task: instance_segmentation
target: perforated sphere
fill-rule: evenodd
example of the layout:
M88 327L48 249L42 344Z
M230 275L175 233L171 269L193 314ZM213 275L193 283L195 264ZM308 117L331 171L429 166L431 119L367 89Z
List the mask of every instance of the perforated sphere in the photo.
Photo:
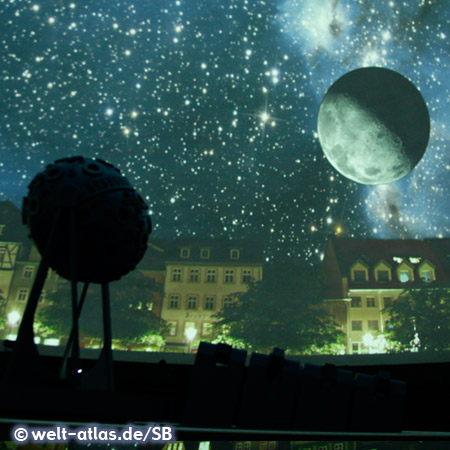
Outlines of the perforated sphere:
M71 279L71 240L75 239L74 244L77 256L76 272L78 281L98 283L103 283L116 280L134 269L146 252L148 236L151 232L151 222L147 212L148 208L145 202L119 170L101 159L92 159L76 156L55 161L35 177L29 186L29 193L23 200L22 217L30 232L30 237L34 242L42 255L46 247L55 220L59 220L49 247L49 266L64 278ZM71 237L71 217L72 211L74 220L73 234Z

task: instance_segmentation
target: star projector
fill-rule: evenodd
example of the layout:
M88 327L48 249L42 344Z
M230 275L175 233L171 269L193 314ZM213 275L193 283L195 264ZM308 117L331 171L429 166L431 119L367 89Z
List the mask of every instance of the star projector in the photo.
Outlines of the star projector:
M117 280L135 268L145 253L148 237L151 231L151 222L147 212L148 207L127 179L112 165L100 159L91 159L78 156L57 160L34 178L29 187L29 195L23 199L22 220L29 228L31 237L41 254L48 256L48 265L62 277L83 282L106 283Z

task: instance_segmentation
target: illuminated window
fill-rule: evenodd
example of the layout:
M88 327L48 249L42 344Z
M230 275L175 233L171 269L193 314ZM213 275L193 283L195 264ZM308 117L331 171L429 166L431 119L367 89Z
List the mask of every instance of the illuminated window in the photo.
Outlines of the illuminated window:
M359 282L366 281L366 271L364 270L354 270L353 273L354 277L354 281Z
M371 308L376 307L376 301L374 297L367 297L366 300L366 306Z
M389 271L385 270L378 270L377 273L377 278L379 282L388 282L389 280Z
M351 307L354 308L361 308L362 304L361 297L353 297L351 300Z
M202 336L211 336L212 334L213 324L209 322L204 322L202 325Z
M186 248L182 248L180 252L181 259L182 258L189 258L190 254L190 249Z
M174 309L178 309L179 307L179 296L177 295L171 295L170 297L169 304L169 308Z
M432 272L431 270L422 270L421 273L421 278L423 282L431 282L433 281Z
M180 268L174 268L172 272L172 281L180 282L181 280L182 273L182 269Z
M379 329L379 321L377 320L368 320L368 330L371 331L378 331Z
M199 269L191 269L190 272L189 281L192 282L198 282L199 280Z
M211 283L216 282L216 270L214 269L208 269L207 271L207 275L206 282Z
M209 259L210 255L210 250L206 248L202 248L200 254L201 259Z
M362 331L362 320L354 320L353 322L352 320L351 327L352 331Z
M193 295L189 295L187 301L187 309L196 309L197 307L197 296Z
M205 299L204 309L207 310L214 310L214 297L212 296L206 296Z
M239 250L235 249L232 249L230 252L230 258L234 260L240 259L239 258L239 252L240 254Z
M169 329L169 336L175 336L177 333L177 321L167 321L167 322Z
M23 277L29 279L33 277L34 271L34 267L32 266L26 266L24 269L23 273Z
M17 299L15 300L22 302L27 301L28 297L29 289L25 288L20 288L18 292Z
M252 271L249 269L244 269L242 273L242 282L245 283L250 283L252 279Z
M226 269L225 271L225 275L224 282L227 283L234 283L234 269Z
M409 282L411 278L410 277L410 271L408 270L403 270L399 272L399 276L400 282L405 283L405 282Z

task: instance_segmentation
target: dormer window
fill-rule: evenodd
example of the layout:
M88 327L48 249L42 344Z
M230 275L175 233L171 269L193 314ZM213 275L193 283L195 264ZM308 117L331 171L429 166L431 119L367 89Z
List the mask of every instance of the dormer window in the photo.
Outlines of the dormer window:
M429 283L435 281L435 270L434 265L427 261L425 261L419 266L418 271L419 276L422 281L422 282Z
M362 270L354 270L353 273L354 281L359 282L367 281L366 280L366 271Z
M389 280L389 271L387 270L379 270L375 273L377 273L377 281L382 282L388 282Z
M182 248L180 252L180 256L181 258L185 258L186 259L190 257L190 249L188 248Z
M200 255L201 259L209 259L210 257L210 249L208 248L202 248L200 252Z
M421 278L423 282L431 282L433 281L432 274L431 270L422 270L421 273Z
M368 281L368 267L365 263L360 260L357 260L350 269L351 276L351 280L355 282L364 282Z
M231 249L230 254L230 259L236 260L239 259L240 253L238 249Z
M414 268L410 263L405 260L404 260L402 264L400 264L397 268L397 275L398 279L401 283L405 283L409 282L414 281L414 277L413 272Z
M411 281L410 270L400 270L399 273L399 278L400 282L404 283L407 282Z

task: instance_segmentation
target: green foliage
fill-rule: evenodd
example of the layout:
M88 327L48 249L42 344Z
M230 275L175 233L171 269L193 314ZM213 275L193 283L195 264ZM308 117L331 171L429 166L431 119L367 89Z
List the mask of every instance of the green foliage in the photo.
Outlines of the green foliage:
M118 281L110 284L111 317L113 339L126 343L155 345L159 346L163 345L163 336L169 331L165 321L155 316L151 309L156 294L162 294L162 285L136 271ZM68 337L72 326L71 301L71 286L69 282L64 282L56 292L49 294L48 303L41 308L37 317L37 330L46 335L52 334L61 337ZM101 287L97 285L90 285L80 319L80 336L87 338L103 338ZM78 297L81 295L82 285L78 286Z
M218 335L217 342L222 342L266 353L277 347L284 349L288 353L306 354L313 350L320 352L334 344L340 344L344 338L344 334L337 330L337 326L322 305L322 291L325 285L324 275L319 269L302 267L292 262L269 266L265 269L262 281L250 283L247 292L233 294L237 300L233 305L216 314L218 321L215 326L215 330Z
M433 351L450 350L450 287L427 287L426 288L405 290L394 304L382 311L390 315L389 325L386 330L385 334L393 343L393 351L403 352L407 351Z

